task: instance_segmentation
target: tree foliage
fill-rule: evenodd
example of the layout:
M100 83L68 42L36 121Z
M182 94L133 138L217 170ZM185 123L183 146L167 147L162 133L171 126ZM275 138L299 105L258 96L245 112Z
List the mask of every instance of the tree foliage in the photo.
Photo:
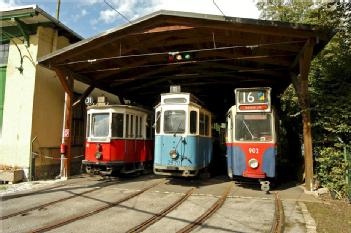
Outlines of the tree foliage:
M309 88L311 100L311 110L314 151L316 166L315 174L322 185L326 186L344 196L346 190L344 175L348 165L344 160L342 151L345 145L350 153L351 131L351 24L351 2L328 2L289 0L273 0L268 2L258 2L257 6L261 12L261 18L271 20L285 21L292 23L314 24L326 30L336 30L337 32L330 42L318 56L314 60L311 65L309 76ZM301 120L299 114L299 109L296 95L293 88L289 87L281 98L282 109L285 115L290 117L288 120L290 124L297 125L301 128ZM344 143L340 144L338 139L341 139ZM299 130L300 135L303 130Z

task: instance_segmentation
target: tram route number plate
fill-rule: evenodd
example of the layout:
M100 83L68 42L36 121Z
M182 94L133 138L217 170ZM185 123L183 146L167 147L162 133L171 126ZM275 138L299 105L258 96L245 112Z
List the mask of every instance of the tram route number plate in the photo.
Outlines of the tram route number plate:
M179 168L174 166L167 166L167 169L170 170L179 170Z

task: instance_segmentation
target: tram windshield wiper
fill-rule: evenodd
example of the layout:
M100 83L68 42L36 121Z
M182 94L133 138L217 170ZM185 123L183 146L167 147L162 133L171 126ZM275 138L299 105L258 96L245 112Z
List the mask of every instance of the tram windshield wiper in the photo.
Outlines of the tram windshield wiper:
M245 120L243 120L243 123L250 134L253 140L255 137L250 130Z
M180 121L180 122L176 130L177 131L175 131L173 136L175 137L179 130L181 125L182 125L182 121Z

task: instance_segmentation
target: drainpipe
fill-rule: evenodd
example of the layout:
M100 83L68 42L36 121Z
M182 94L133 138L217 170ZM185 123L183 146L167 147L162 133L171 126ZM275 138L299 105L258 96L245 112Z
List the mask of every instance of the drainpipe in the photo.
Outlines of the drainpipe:
M30 149L30 157L29 174L29 181L33 181L35 176L35 163L36 153L33 152L33 145L36 140L37 140L37 136L36 136L31 140Z

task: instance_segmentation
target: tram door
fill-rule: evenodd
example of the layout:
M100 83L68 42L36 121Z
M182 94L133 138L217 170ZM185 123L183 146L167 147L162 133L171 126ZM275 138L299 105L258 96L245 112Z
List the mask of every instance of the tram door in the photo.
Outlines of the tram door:
M125 133L126 131L125 140L125 154L126 158L124 158L128 161L135 161L136 158L134 158L136 153L135 154L135 150L136 144L134 134L135 121L135 117L134 115L127 112L126 117L126 121Z
M129 112L128 113L127 111L125 123L126 121L125 134L125 149L126 159L129 161L138 161L141 159L142 153L138 153L144 149L140 148L141 147L145 147L145 139L143 144L138 142L143 139L143 129L142 131L143 123L143 118L141 115Z

